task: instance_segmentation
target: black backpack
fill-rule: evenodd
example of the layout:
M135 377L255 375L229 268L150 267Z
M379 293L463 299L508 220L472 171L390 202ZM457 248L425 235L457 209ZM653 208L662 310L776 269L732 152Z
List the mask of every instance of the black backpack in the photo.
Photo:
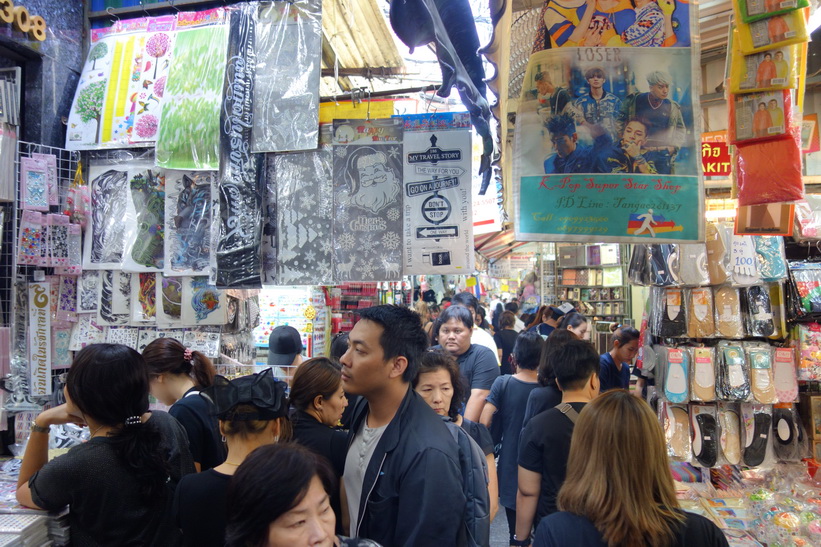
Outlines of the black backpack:
M487 460L480 447L464 429L448 419L444 420L459 448L459 461L463 484L463 490L466 500L463 526L460 532L460 545L465 544L471 547L489 546L490 528L490 499L488 489L489 478Z

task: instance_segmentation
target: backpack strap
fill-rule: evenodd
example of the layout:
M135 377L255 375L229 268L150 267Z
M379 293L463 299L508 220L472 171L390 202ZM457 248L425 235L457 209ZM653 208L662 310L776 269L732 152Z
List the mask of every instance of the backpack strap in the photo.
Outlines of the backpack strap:
M564 414L574 425L579 417L579 413L573 408L571 404L567 403L562 403L554 407Z

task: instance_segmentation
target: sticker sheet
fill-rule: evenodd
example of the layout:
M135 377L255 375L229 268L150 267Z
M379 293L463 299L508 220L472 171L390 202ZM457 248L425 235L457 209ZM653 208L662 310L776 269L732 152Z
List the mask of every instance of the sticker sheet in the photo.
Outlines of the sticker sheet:
M206 327L202 328L186 330L184 334L182 342L185 347L190 348L195 351L201 352L211 358L219 357L220 349L220 332L218 328L211 328Z
M72 356L70 351L71 329L52 329L52 369L65 369L70 367L72 363Z
M149 323L156 323L157 279L158 274L147 272L131 275L131 287L132 319L134 322Z
M162 123L159 128L156 144L156 164L167 169L198 170L216 170L219 166L220 113L228 40L228 30L224 8L219 8L201 12L180 12L177 17L177 32L172 55L174 62L170 67L164 91L164 99L162 107Z
M403 117L404 125L403 159L404 163L404 237L403 270L405 275L422 274L464 274L474 271L473 220L471 205L471 192L472 176L471 121L468 113L424 114Z
M69 351L79 351L88 345L105 342L105 327L98 324L96 316L91 314L83 314L79 316L79 320L72 329Z
M161 326L166 326L180 323L182 319L183 285L185 278L179 277L167 277L157 274L156 289L156 308L155 312L157 324Z
M123 268L128 271L137 272L158 272L163 270L164 264L165 190L165 171L150 168L132 173L129 178L127 207L125 221L128 227L124 247Z
M321 285L332 283L333 243L333 191L332 172L333 158L330 146L326 146L316 151L280 154L274 155L277 197L276 201L279 212L277 219L278 253L279 269L276 283L283 285Z
M139 329L134 327L108 327L105 337L106 343L113 344L123 344L135 350L138 346Z
M293 2L260 2L256 28L256 98L254 102L254 116L252 150L256 152L275 152L313 149L317 147L322 44L322 0L298 0Z
M212 186L215 182L215 172L200 172L166 171L165 176L166 191L165 208L165 259L163 273L168 276L208 275L211 259L212 201Z
M59 184L57 166L57 157L53 154L48 154L32 153L31 158L41 161L47 166L47 171L48 202L50 206L59 206Z
M111 71L114 55L115 31L116 25L109 28L91 29L90 34L90 49L79 80L68 119L68 126L66 134L66 150L80 150L96 148L101 127L101 121L103 110L103 102Z
M56 214L49 214L48 217L48 248L49 250L48 265L54 267L63 267L69 265L69 219L66 215Z
M247 147L250 140L253 115L252 106L254 99L254 36L256 4L242 3L230 11L230 38L220 128L219 229L218 240L215 251L216 263L216 273L211 276L220 287L237 287L260 288L260 252L262 201L262 189L259 175L262 168L262 156L248 153Z
M335 120L333 142L334 168L334 241L335 251L334 278L336 282L353 281L399 281L402 275L402 175L402 122L400 118L366 120Z
M28 350L29 372L29 393L33 396L45 396L52 394L51 371L51 324L50 301L50 288L48 283L28 283Z
M121 272L109 270L101 271L100 302L97 317L97 323L102 326L114 326L127 325L130 320L130 278L126 275L120 276ZM127 294L122 294L125 287Z
M162 106L169 69L172 59L172 53L176 31L176 16L170 15L150 18L146 31L145 42L140 70L136 75L138 92L135 99L133 128L130 140L131 144L153 144L156 140L162 112Z
M91 213L85 236L83 263L83 269L93 269L120 268L122 264L126 232L125 221L129 189L129 166L121 165L116 167L92 164L89 171L91 198Z
M45 211L49 211L49 203L48 182L49 178L47 164L43 161L28 157L22 157L20 160L20 175L21 207L28 210Z
M18 236L17 253L17 264L22 265L35 265L39 264L42 250L47 246L46 238L48 233L44 230L43 221L43 214L35 211L25 210L22 213Z
M84 270L78 279L77 298L78 313L92 313L96 314L99 310L100 297L102 280L102 272L94 270Z
M56 317L58 321L68 322L72 323L77 322L78 318L77 313L77 278L70 276L59 276L59 288L56 312Z
M196 277L184 278L182 297L182 324L191 326L210 325L221 325L226 323L227 317L227 298L225 292L208 283L208 277Z

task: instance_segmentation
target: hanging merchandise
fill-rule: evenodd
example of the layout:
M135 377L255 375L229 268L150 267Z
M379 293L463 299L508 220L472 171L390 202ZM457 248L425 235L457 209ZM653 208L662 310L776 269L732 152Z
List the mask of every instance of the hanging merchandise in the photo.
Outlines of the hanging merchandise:
M731 96L730 104L730 123L729 136L731 144L748 143L756 140L777 138L787 134L794 125L793 92L789 90L784 90Z
M89 188L83 177L82 161L78 161L74 176L66 194L65 205L65 214L69 216L71 222L76 223L84 228L87 228L88 212L91 201Z
M808 0L782 0L778 1L752 0L735 0L733 4L736 14L743 22L748 23L768 18L774 15L782 15L801 8L805 8L809 6Z
M157 274L152 272L144 272L131 276L131 289L132 321L142 323L156 323L157 293Z
M130 174L128 182L125 222L126 227L123 258L123 269L132 272L153 272L162 271L164 264L165 189L165 172L150 167Z
M716 415L716 407L712 405L703 405L695 404L690 407L691 428L693 432L692 448L693 454L699 465L706 467L712 467L716 465L718 459L719 445L719 436L718 421Z
M315 151L270 155L268 161L274 163L277 216L277 243L278 271L275 277L279 285L331 285L334 242L333 237L333 185L332 172L333 158L330 146L326 145ZM359 244L365 244L367 240L362 239ZM361 246L363 252L369 251Z
M688 319L687 336L691 338L702 338L714 336L716 328L713 310L713 293L710 287L689 290L688 307L686 315Z
M796 372L795 348L787 347L789 348L775 348L773 360L773 375L777 398L781 402L792 402L796 400L798 396L798 386Z
M682 290L675 288L669 288L659 291L662 299L660 310L660 319L658 335L662 337L676 337L685 335L687 331L685 304Z
M654 244L648 246L651 271L651 284L658 286L664 286L679 285L681 282L678 272L679 262L679 253L677 245L667 244L658 245Z
M772 307L769 295L769 288L766 286L753 286L742 290L744 298L742 304L745 322L745 330L749 336L767 337L772 335L775 330L775 325L773 319Z
M692 244L679 244L679 275L683 284L687 286L697 286L708 285L710 281L707 256L707 249L705 243L694 243Z
M101 275L99 299L100 300L96 323L101 326L115 326L128 324L131 318L130 307L131 286L130 275L119 271L103 270Z
M798 299L796 303L798 307L798 311L801 315L814 314L821 314L821 264L815 263L791 262L789 266L792 283Z
M318 143L319 104L322 46L322 0L298 0L292 1L261 2L256 16L254 52L256 56L256 70L254 78L255 98L253 108L252 152L277 152L315 149Z
M787 278L787 267L784 248L784 239L780 236L754 236L754 244L757 257L757 268L764 282L774 282L783 280Z
M77 323L72 329L71 338L69 346L69 351L78 351L91 344L101 343L105 341L105 327L98 324L96 316L89 314L81 314Z
M741 52L746 55L780 47L808 41L809 37L806 25L804 12L800 10L794 10L782 15L772 16L750 23L737 22L735 27L737 35L733 41L737 38Z
M125 220L129 188L128 182L130 168L135 166L120 164L115 166L94 163L89 168L91 203L91 212L90 221L85 233L83 269L121 268L122 264L126 232Z
M78 286L77 290L78 296L78 313L96 313L99 309L102 275L101 271L91 270L84 270L78 280Z
M169 15L149 19L144 40L144 48L138 71L132 77L138 90L134 99L133 127L130 136L131 144L155 144L162 115L162 109L169 70L173 59L172 55L176 33L177 17Z
M696 401L707 402L713 401L716 397L715 375L715 348L701 347L692 348L692 371L690 376L691 380L691 399Z
M77 278L69 276L58 276L58 298L56 304L56 319L61 325L55 324L55 327L59 326L65 328L71 327L69 324L78 322L77 309Z
M666 369L663 374L664 382L663 382L665 398L672 403L685 403L689 401L689 383L688 379L690 360L690 356L687 350L679 348L668 348L666 358Z
M758 262L755 244L752 236L731 234L730 237L731 248L730 259L730 264L733 284L737 286L747 286L761 283L761 279L757 269ZM731 231L728 225L724 225L727 232Z
M795 204L795 213L793 238L799 242L821 239L821 197L817 197L812 195L807 195Z
M15 175L15 164L17 160L17 152L18 144L16 127L10 125L5 123L0 123L0 201L11 202L15 200L16 183L17 179Z
M53 329L51 345L52 349L52 370L63 369L70 368L73 360L72 355L69 348L72 328L66 329Z
M649 261L649 246L640 244L633 245L631 258L628 269L628 278L632 284L643 286L647 286L651 284Z
M766 345L747 346L747 359L750 366L752 392L756 401L763 404L771 404L778 401L775 389L772 366L772 353L770 347Z
M219 287L260 287L260 244L262 232L262 189L260 176L263 156L248 153L253 122L254 80L255 65L254 52L254 33L257 4L243 3L230 11L230 33L228 58L221 111L219 197L219 221L213 260L216 267L211 276Z
M277 193L275 164L277 155L266 155L264 181L265 181L262 236L261 241L261 279L263 285L274 285L276 281L278 262L278 238L277 227L278 223L277 206L278 197Z
M800 353L800 358L798 370L798 380L805 381L821 380L821 326L817 323L801 323L797 325Z
M44 215L38 212L25 209L22 213L19 229L17 247L17 265L38 265L40 260L41 252L47 245L46 239L47 233L44 228L43 219Z
M781 462L801 461L806 453L806 437L797 408L794 404L788 403L774 404L772 423L773 446L776 458Z
M54 273L60 275L68 275L77 276L82 273L82 230L79 224L69 224L68 227L67 251L68 255L65 265L55 267Z
M228 30L224 8L218 8L201 12L180 12L177 16L177 32L172 55L174 62L170 67L164 91L164 99L162 107L162 120L156 142L156 162L158 166L170 169L195 170L215 170L219 168L220 118L228 39Z
M779 48L749 55L743 55L738 47L738 42L736 39L733 43L731 74L729 81L731 93L744 93L796 88L798 79L798 62L800 58L800 47L796 45Z
M52 394L51 369L51 299L50 295L51 289L48 283L28 283L28 343L29 379L29 394L33 396L45 396Z
M686 406L674 405L667 403L663 403L659 405L659 411L662 417L663 424L668 450L668 454L673 461L689 461L691 458L691 441L689 421L689 417Z
M714 297L717 329L717 334L722 337L727 338L743 338L745 334L744 329L741 312L741 302L739 289L727 286L723 286L716 289Z
M588 48L554 48L531 55L524 78L514 138L516 143L513 168L516 237L521 241L548 241L681 242L703 241L703 191L699 171L701 145L695 141L697 119L691 84L695 80L696 57L689 48ZM663 24L656 18L656 24L641 25L623 35L649 33L664 36ZM600 19L612 35L609 39L596 32L597 46L620 38L604 13ZM572 34L588 34L583 20ZM622 17L637 16L632 9L620 11ZM575 37L573 43L586 42Z
M157 325L163 327L182 324L183 281L187 278L177 277L166 277L157 273L156 288L156 295L155 300L156 306L155 313Z
M208 277L185 277L182 283L182 323L189 326L212 325L224 325L227 320L227 298L225 292L208 283Z
M55 206L59 205L59 196L58 191L59 187L59 183L57 171L57 157L53 154L32 153L31 158L42 162L45 164L47 171L47 188L48 202L49 206ZM23 159L26 159L21 157L21 164Z
M404 117L404 237L403 270L405 275L420 274L459 274L472 273L474 269L473 220L471 209L471 147L470 118L467 113L449 113L445 114L422 114Z
M793 129L786 138L736 145L737 166L735 170L738 188L738 202L740 206L794 201L802 199L804 195L800 141L800 130Z
M120 344L128 347L135 348L137 347L139 334L139 329L134 327L111 327L106 330L105 342L109 344Z
M43 217L48 225L48 260L46 266L57 267L62 267L68 265L69 257L69 217L59 214L48 214Z
M721 432L720 439L721 455L726 462L731 465L738 465L741 461L741 433L739 412L733 404L723 403L718 406L719 423Z
M215 181L215 173L207 172L165 171L165 186L164 257L164 276L182 276L209 275L211 256L212 212L213 208L212 186Z
M750 399L751 390L748 367L744 350L740 345L733 345L723 340L718 346L719 371L717 379L718 383L718 393L721 399L728 401L744 402Z
M711 285L719 285L725 283L728 278L728 272L726 267L728 242L724 231L716 223L707 223L706 231L707 266Z
M745 466L754 467L762 465L765 461L770 443L772 414L772 409L769 405L751 404L741 404L741 416L743 424L743 462Z
M334 238L336 250L334 265L335 281L400 281L402 274L402 148L403 122L398 118L373 120L335 120L333 142L335 194Z
M44 161L35 159L30 157L22 157L20 160L20 179L21 205L22 209L41 211L49 211L48 194L48 167Z

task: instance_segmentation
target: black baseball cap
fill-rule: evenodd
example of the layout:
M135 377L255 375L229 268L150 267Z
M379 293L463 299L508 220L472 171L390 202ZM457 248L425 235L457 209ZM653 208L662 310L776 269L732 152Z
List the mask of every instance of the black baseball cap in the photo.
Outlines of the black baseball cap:
M291 364L296 356L302 352L303 348L301 337L298 331L292 326L277 326L271 333L269 337L269 347L267 361L268 366L286 366Z

